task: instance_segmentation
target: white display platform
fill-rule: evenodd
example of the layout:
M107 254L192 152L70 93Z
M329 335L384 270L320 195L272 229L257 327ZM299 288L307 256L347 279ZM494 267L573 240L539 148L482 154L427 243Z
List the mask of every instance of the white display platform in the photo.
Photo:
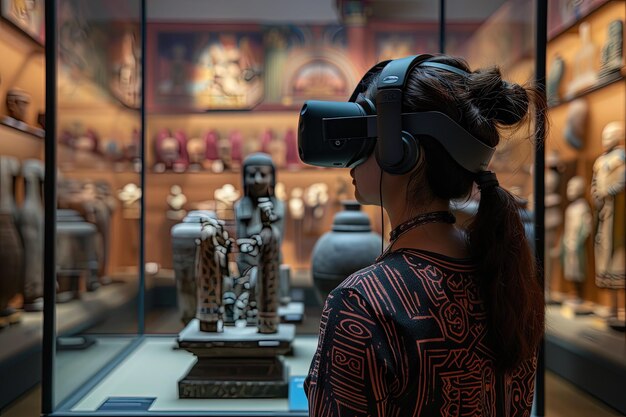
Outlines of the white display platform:
M176 348L176 337L146 336L140 345L88 393L70 409L75 412L95 411L110 397L157 397L149 411L253 411L284 412L289 411L288 398L280 399L179 399L177 381L186 374L196 359L190 352ZM297 336L293 344L293 356L285 356L285 362L289 368L290 376L304 376L308 374L310 364L317 345L317 336Z

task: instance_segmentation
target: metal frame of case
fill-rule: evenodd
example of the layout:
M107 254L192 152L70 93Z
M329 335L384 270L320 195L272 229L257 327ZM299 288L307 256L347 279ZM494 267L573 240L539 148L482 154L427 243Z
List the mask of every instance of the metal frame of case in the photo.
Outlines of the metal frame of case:
M144 333L144 294L139 290L138 305L138 332L135 340L119 353L116 358L98 372L85 384L56 408L54 399L55 387L54 379L56 350L55 303L55 295L56 187L57 181L56 164L48 163L46 167L46 179L44 187L45 216L44 281L44 315L42 371L42 414L52 416L110 416L133 415L186 416L307 416L308 412L218 412L204 411L154 412L77 412L69 411L70 407L77 402L114 369L147 337ZM45 0L46 41L46 125L45 160L56 161L57 96L56 86L57 78L57 0ZM545 135L544 126L539 126L535 133L535 170L534 183L536 254L539 266L543 264L544 254L543 220L544 214L544 154L543 139ZM547 1L536 1L535 17L536 21L535 58L535 83L543 92L545 84L547 16ZM544 416L544 365L542 348L537 374L535 401L535 415ZM144 197L142 197L140 225L140 242L139 265L144 265L145 225L145 212ZM441 52L445 49L445 0L440 0L439 38ZM146 51L146 0L141 0L141 50ZM145 133L146 121L146 111L142 104L141 109L141 130ZM145 281L143 267L139 267L139 285L142 289ZM141 101L145 103L145 77L142 78ZM142 188L145 183L145 167L140 174ZM145 136L141 151L142 160L145 160ZM145 68L145 52L141 61L142 68ZM537 275L542 279L543 273L540 267Z

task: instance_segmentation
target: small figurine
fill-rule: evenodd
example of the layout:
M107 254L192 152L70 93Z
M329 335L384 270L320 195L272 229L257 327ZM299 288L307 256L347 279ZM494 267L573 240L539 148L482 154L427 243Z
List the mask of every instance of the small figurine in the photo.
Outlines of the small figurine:
M571 102L568 107L568 112L564 135L566 143L576 150L579 150L583 148L587 131L587 124L589 112L589 106L585 98L579 98Z
M182 220L185 216L186 212L183 208L187 201L187 197L183 194L182 189L179 185L172 185L170 188L170 193L167 197L167 203L169 207L166 216L168 219L178 221Z
M546 82L546 93L548 104L549 106L553 106L559 103L561 99L559 90L563 75L565 67L565 63L560 55L555 55L551 63L551 65Z
M189 171L199 171L204 169L206 157L206 143L202 138L196 137L188 140L187 143L187 151L189 159Z
M574 58L573 69L573 77L567 91L566 98L571 98L580 92L594 85L597 80L597 72L595 67L597 52L597 48L592 41L590 33L590 25L586 22L582 22L579 27L580 39L581 45Z
M579 176L575 176L568 181L567 188L567 197L570 202L565 212L564 221L564 230L562 239L561 258L563 266L563 275L566 280L572 282L575 287L576 296L575 300L577 304L581 304L583 299L583 289L586 278L587 257L586 244L588 238L592 230L592 219L591 210L589 204L584 197L585 186L584 179Z
M124 189L117 191L118 199L122 202L123 206L123 217L129 219L138 219L139 217L140 202L142 195L142 191L140 187L133 183L128 183L122 188Z
M3 123L17 128L23 130L28 130L28 125L26 122L28 107L31 101L30 95L24 90L17 88L12 88L7 92L6 99L6 104L8 115L3 118Z
M607 40L601 51L601 59L599 75L600 80L608 78L612 76L619 76L620 69L624 65L623 44L623 22L620 20L614 20L609 24Z

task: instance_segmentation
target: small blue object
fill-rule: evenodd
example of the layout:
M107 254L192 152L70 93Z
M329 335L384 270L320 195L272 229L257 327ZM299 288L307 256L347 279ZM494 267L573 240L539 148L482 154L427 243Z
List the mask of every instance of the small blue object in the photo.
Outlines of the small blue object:
M290 378L289 387L289 393L288 397L289 409L291 411L308 411L308 401L305 394L303 385L306 377L302 376L294 376Z
M148 411L156 399L155 397L110 397L99 407L98 411L114 411L119 412L142 411Z

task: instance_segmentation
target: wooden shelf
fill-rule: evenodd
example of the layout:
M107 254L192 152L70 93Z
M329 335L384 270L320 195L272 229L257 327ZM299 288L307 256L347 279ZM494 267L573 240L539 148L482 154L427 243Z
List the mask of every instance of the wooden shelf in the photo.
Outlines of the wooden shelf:
M622 0L610 0L600 4L587 11L585 15L580 16L576 19L570 23L565 25L552 33L548 32L547 42L551 42L555 40L561 36L568 33L577 33L577 29L580 23L591 17L595 14L600 11L605 7L609 5L614 2L625 2ZM558 14L558 11L553 12Z
M623 74L620 73L613 77L609 77L605 80L601 80L596 84L591 87L586 89L567 99L562 100L558 103L549 107L551 109L559 107L569 103L579 98L581 98L619 82L623 82L626 78Z

